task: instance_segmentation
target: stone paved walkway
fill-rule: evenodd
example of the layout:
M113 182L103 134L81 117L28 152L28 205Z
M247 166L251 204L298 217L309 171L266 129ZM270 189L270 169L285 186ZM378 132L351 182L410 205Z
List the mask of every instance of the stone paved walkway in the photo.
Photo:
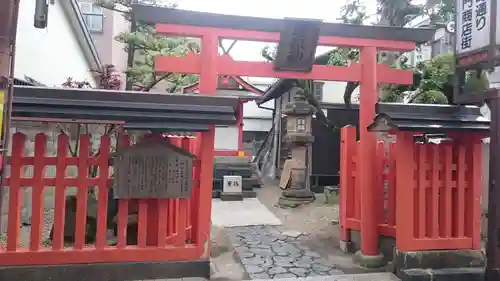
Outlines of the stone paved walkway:
M271 279L322 276L328 276L342 274L343 272L337 269L324 258L320 255L299 244L296 240L301 233L292 233L282 232L278 226L267 226L252 226L227 228L227 233L237 255L251 279Z

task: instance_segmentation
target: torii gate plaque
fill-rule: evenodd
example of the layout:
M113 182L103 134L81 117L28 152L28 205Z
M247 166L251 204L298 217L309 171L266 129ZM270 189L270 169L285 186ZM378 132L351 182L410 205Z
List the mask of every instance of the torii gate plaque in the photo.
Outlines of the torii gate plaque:
M274 69L278 71L288 71L309 72L312 70L319 38L319 30L321 22L322 21L314 20L285 19L285 25L280 34L280 41L278 45L276 57L274 61Z

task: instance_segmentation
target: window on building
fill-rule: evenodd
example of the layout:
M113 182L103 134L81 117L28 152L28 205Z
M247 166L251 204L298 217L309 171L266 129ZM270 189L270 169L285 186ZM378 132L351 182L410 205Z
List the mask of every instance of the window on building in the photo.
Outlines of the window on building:
M86 25L90 32L103 32L103 22L104 18L103 13L103 9L101 6L91 3L80 3L80 9L82 13L84 21L85 21Z
M431 56L434 57L438 56L442 53L443 41L442 39L438 39L438 40L432 42L432 47L431 52L432 52Z
M320 102L323 101L323 90L324 82L315 81L313 84L313 89L316 100Z
M432 42L432 57L435 57L445 53L451 52L453 51L453 47L454 35L452 34L446 33L443 37L437 40Z

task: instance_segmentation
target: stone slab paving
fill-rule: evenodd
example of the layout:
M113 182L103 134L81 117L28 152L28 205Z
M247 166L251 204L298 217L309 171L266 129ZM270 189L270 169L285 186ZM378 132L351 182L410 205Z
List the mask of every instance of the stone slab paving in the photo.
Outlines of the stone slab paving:
M281 221L264 205L256 198L246 198L242 201L223 201L219 199L212 199L212 205L211 222L213 226L222 227L254 226L257 225L282 225Z
M240 260L251 279L275 279L305 277L324 276L338 275L343 273L327 260L320 255L299 244L296 239L301 235L299 232L289 232L281 231L279 227L275 226L266 225L264 226L255 226L227 228L227 233L229 238L235 249L235 253Z

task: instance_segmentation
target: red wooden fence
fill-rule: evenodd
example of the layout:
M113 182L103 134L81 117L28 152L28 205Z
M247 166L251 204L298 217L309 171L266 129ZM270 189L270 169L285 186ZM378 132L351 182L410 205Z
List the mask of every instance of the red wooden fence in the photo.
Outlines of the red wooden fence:
M397 137L396 147L397 151L397 183L398 187L397 216L397 247L403 250L410 251L425 249L439 250L450 249L480 249L481 189L482 158L481 138L471 133L466 136L457 136L453 143L431 144L415 144L411 133L399 133Z
M357 175L359 171L357 163L358 159L357 154L359 147L359 142L356 142L356 128L352 127L344 127L342 131L340 190L341 204L340 208L341 214L341 236L344 241L349 241L349 230L360 230L361 210L361 202L360 198L361 192ZM377 201L378 210L373 210L378 213L379 223L379 233L385 236L395 237L396 216L395 162L393 144L386 146L381 142L377 144L376 172L377 178L372 187L378 190L377 194L381 196L373 199Z
M90 156L90 136L81 136L78 157L68 156L68 136L60 135L57 142L57 156L46 156L47 139L45 134L35 135L35 156L24 156L26 136L21 133L15 133L12 142L12 153L7 162L11 168L10 176L4 180L3 187L9 189L7 236L6 246L0 249L0 264L4 266L9 265L32 265L132 261L198 260L204 254L205 238L199 239L206 233L201 233L198 206L202 200L208 200L212 198L199 198L200 176L200 160L195 160L193 166L193 193L190 199L181 199L118 200L117 231L117 246L109 246L107 240L107 229L108 189L111 185L109 160L110 154L110 136L101 136L100 151L97 156ZM66 188L76 187L76 199L75 240L73 245L64 245L64 235ZM88 188L96 185L98 191L97 230L95 243L86 245L86 231ZM27 186L32 188L32 209L30 237L28 247L21 247L21 234L20 223L22 192ZM53 234L51 246L44 246L42 234L44 227L44 195L45 187L55 187ZM173 144L180 146L196 155L200 154L200 139L181 137L169 137ZM129 210L137 207L137 245L127 245L127 226L129 219ZM23 178L23 168L31 164L35 170L32 178ZM70 166L77 166L78 172L77 177L66 177L66 169ZM50 165L56 166L56 177L46 177L45 168ZM89 178L88 171L90 166L97 166L99 172L97 178ZM119 146L130 146L130 138L123 134L118 141Z
M378 198L374 198L379 221L378 233L372 234L396 237L396 247L403 251L462 249L478 249L480 245L480 205L481 183L481 140L472 136L459 139L453 143L431 144L416 144L413 139L413 132L397 134L397 142L389 144L377 143L376 171L377 179L372 188L377 189ZM357 180L357 161L364 161L357 156L358 144L356 140L356 131L354 127L344 127L342 133L340 199L341 240L350 241L350 230L360 230L360 209L361 205L360 198L361 188Z

